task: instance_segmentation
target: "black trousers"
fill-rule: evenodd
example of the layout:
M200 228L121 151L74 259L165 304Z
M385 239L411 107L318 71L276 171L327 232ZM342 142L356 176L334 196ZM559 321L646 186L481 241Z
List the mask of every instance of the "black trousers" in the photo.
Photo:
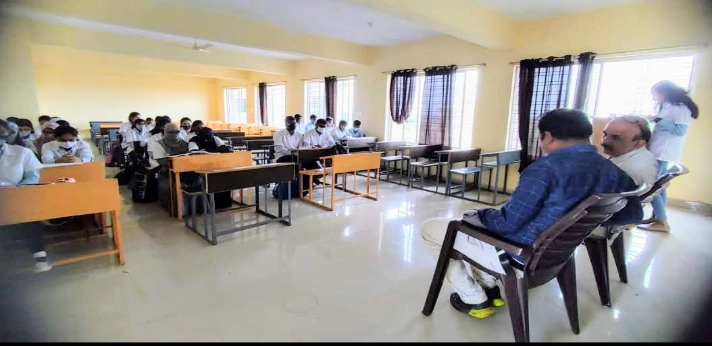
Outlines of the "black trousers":
M30 222L19 224L9 225L0 227L0 232L2 239L15 240L21 239L25 240L30 251L33 253L45 251L45 245L43 237L48 226L38 222Z

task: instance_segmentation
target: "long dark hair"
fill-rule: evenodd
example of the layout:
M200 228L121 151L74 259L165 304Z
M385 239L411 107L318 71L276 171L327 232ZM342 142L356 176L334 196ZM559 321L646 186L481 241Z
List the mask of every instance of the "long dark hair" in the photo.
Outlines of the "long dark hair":
M678 105L683 104L690 110L692 119L697 119L699 115L699 111L698 107L688 95L688 91L674 83L668 80L664 80L657 83L652 87L652 91L663 96L665 100L673 105Z
M159 133L163 133L163 129L166 124L170 123L170 118L166 117L156 117L155 127L150 131L151 135L154 135Z

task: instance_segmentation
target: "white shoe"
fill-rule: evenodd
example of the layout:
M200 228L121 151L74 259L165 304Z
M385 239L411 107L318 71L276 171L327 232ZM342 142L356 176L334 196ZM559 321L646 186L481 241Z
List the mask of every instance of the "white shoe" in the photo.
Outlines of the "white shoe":
M33 257L35 261L34 268L35 273L39 273L48 271L52 269L52 266L50 261L48 260L46 251L41 251L33 254Z

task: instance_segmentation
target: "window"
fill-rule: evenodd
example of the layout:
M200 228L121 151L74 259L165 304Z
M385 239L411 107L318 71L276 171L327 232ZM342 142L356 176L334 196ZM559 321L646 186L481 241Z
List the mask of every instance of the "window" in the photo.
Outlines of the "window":
M268 125L278 128L284 128L284 119L286 115L286 83L278 83L276 84L269 84L266 88L266 104L268 120ZM256 121L260 122L261 120L259 112L259 87L256 87L256 103L258 107L256 107Z
M247 91L246 87L240 87L236 88L224 88L224 112L225 122L230 123L247 123L247 109L246 105Z
M620 60L602 60L594 62L592 69L588 96L584 111L593 117L607 117L624 114L653 115L655 105L650 92L652 85L662 80L669 80L685 88L689 87L694 59L693 55L670 57L659 57L655 56ZM516 150L521 148L518 135L518 83L519 68L515 65L513 80L508 135L506 144L507 150ZM572 71L572 75L567 102L567 108L572 106L579 66L575 65Z
M470 148L472 144L475 108L478 78L478 69L459 69L455 74L453 89L453 101L450 139L453 148ZM387 139L393 141L403 141L415 143L419 143L419 128L421 117L421 110L425 80L425 76L422 72L417 75L412 109L408 118L403 124L395 124L388 115L386 119ZM387 105L386 115L389 112Z
M337 123L341 120L345 120L350 123L352 121L353 113L354 85L355 81L354 77L337 78L336 89L336 98L335 121ZM305 81L305 112L304 116L307 117L312 114L316 115L319 118L326 118L326 111L325 82L322 80Z

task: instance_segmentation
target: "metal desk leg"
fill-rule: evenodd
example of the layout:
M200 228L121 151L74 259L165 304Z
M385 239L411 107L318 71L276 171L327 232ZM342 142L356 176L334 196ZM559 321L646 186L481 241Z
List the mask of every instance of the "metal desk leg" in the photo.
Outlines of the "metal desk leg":
M499 164L496 168L494 189L493 193L494 195L493 200L493 204L497 205L497 196L499 188L499 171L500 167ZM491 173L492 169L491 171L490 169L490 175ZM490 191L492 191L491 188Z
M211 241L213 245L217 245L217 230L215 218L216 218L215 213L215 202L214 193L210 193L209 196L210 200L209 202L211 225L212 237L212 241Z
M291 225L291 200L293 196L291 196L291 181L289 181L288 184L288 200L287 204L288 212L288 221L287 223L290 227Z
M203 205L203 209L204 237L207 240L209 240L209 233L208 216L208 212L209 208L208 203L208 195L206 194L201 194L200 196L202 200Z
M505 172L504 177L503 192L506 193L507 193L507 186L508 176L509 164L505 165Z

